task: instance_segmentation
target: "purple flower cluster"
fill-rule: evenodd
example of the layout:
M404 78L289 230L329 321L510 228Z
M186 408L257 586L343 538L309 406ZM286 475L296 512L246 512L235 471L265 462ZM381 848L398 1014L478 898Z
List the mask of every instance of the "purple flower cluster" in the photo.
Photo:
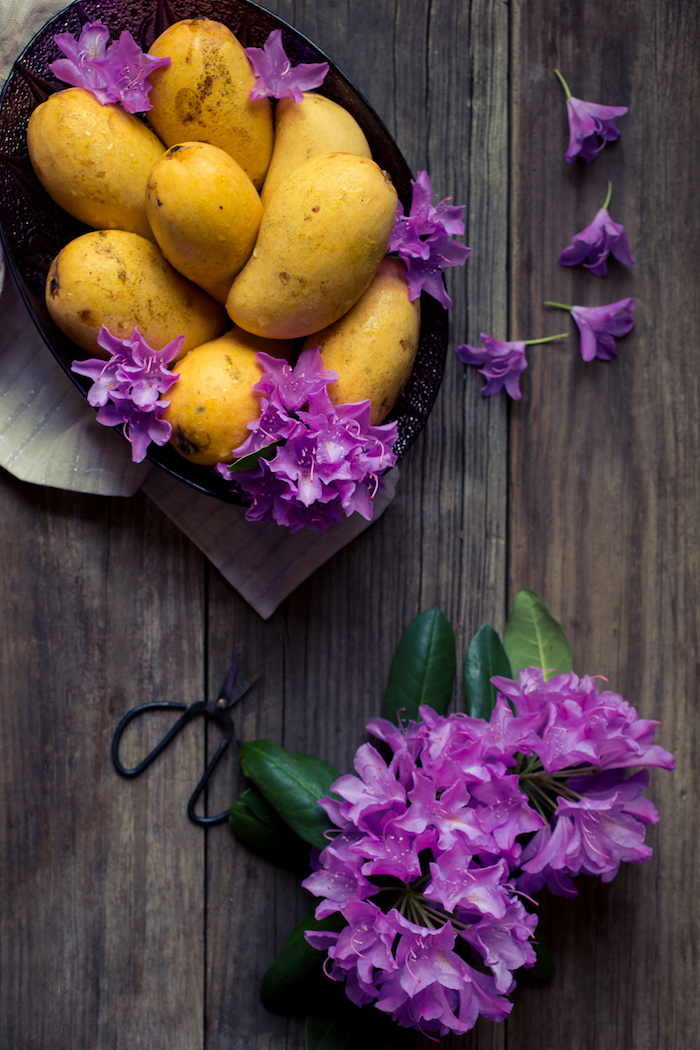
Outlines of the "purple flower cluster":
M381 718L366 727L394 752L388 764L373 745L362 745L355 756L356 775L340 776L321 804L338 829L303 885L321 900L315 912L318 919L339 911L348 923L340 932L306 932L310 944L328 951L331 978L344 981L348 997L359 1006L372 1003L400 1025L443 1035L468 1031L480 1015L499 1021L509 1014L514 970L535 963L532 939L537 921L518 897L547 886L557 894L576 895L571 876L586 872L611 880L622 861L642 861L652 852L643 843L646 824L659 819L653 804L640 797L649 777L646 769L628 776L631 767L673 767L673 757L653 742L656 723L644 720L615 692L599 691L593 678L561 673L546 682L541 669L520 670L517 681L494 677L500 695L489 722L457 713L443 718L428 707L420 707L421 722L401 728ZM519 838L532 835L524 848Z
M111 354L109 361L94 359L72 362L71 371L91 378L94 382L87 395L88 402L99 409L96 420L106 426L124 425L124 435L131 444L133 462L140 462L145 458L150 441L162 446L170 439L172 431L170 424L160 417L170 403L159 399L180 377L165 366L177 357L185 341L185 335L178 336L159 351L153 350L145 341L136 326L128 339L123 340L113 336L106 327L102 325L96 342Z
M118 102L130 113L143 112L152 109L148 96L152 87L146 78L150 72L160 67L170 65L170 57L159 58L145 54L128 31L122 31L118 41L110 44L110 30L99 21L84 23L78 40L66 33L56 35L53 39L67 57L50 63L50 68L57 77L65 82L88 90L103 104Z
M295 366L260 352L255 358L265 372L253 389L261 393L259 417L247 426L252 435L231 454L242 458L279 443L271 460L261 456L251 470L235 470L222 463L216 469L228 480L234 480L253 498L245 517L250 521L273 521L288 528L293 533L304 527L322 531L354 512L371 521L373 514L373 499L381 484L380 475L397 462L392 448L397 436L396 423L374 426L369 423L370 400L333 406L327 388L339 378L335 371L324 368L320 348L302 351Z
M406 265L410 300L416 300L424 289L447 309L453 305L445 289L442 274L445 267L464 265L472 250L459 242L449 240L451 236L464 234L464 206L452 206L447 203L448 198L436 205L432 204L434 194L430 180L426 171L419 171L416 181L412 180L412 200L409 216L405 215L399 202L396 220L387 249L388 253L397 252Z
M293 68L282 44L282 31L278 29L271 32L265 43L264 48L250 47L244 49L247 56L250 61L257 80L249 95L250 100L257 100L266 97L280 98L289 97L297 104L303 100L303 92L321 86L329 70L329 63L301 63Z

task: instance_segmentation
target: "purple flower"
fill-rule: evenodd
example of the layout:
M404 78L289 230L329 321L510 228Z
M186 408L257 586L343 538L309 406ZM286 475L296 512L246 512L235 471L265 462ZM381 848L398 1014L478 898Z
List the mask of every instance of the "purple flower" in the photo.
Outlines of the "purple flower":
M380 475L397 462L392 447L396 440L396 423L373 426L369 423L370 401L337 405L331 403L326 388L338 379L336 371L324 368L319 347L302 352L295 366L261 352L255 358L265 371L253 389L260 393L260 416L248 425L251 434L242 445L232 451L232 457L241 458L264 449L275 442L281 442L272 459L260 458L254 468L236 471L221 462L216 469L228 480L234 480L253 499L245 514L248 521L274 521L294 533L305 527L322 531L355 512L370 521L373 515L373 498L382 484Z
M355 756L355 773L339 777L320 803L339 831L314 861L315 870L302 884L319 899L317 919L339 912L348 924L338 933L308 932L308 941L328 953L329 977L344 982L347 995L358 1006L371 1005L390 1014L397 1024L441 1035L468 1031L480 1014L496 1021L508 1015L515 971L536 961L532 941L538 918L527 912L514 887L526 895L548 886L554 893L576 896L572 877L587 872L610 882L622 862L641 862L652 853L644 843L645 827L659 819L655 807L641 795L648 782L647 768L629 774L630 767L673 767L673 756L654 743L655 723L643 719L617 693L599 689L594 678L561 673L546 681L539 667L519 671L517 680L492 678L500 693L489 722L459 713L443 717L425 705L418 708L421 721L398 727L383 719L373 719L367 728L391 750L388 762L371 744L362 744Z
M630 266L636 261L631 257L627 236L622 225L613 222L607 209L611 195L611 185L609 181L607 195L603 206L597 213L592 223L573 237L573 243L563 250L559 257L559 263L564 266L573 266L582 264L597 276L605 276L607 272L607 258L611 254L625 265Z
M418 298L423 289L435 298L447 309L453 304L445 289L442 274L444 268L464 265L472 250L461 243L450 240L450 236L464 234L464 206L452 206L447 203L449 197L436 205L432 204L434 194L430 180L426 171L419 171L416 180L412 180L412 200L409 216L405 215L399 202L394 226L386 252L397 252L406 264L410 300Z
M520 387L520 376L527 367L525 355L525 341L501 342L484 333L479 333L485 348L476 348L467 344L457 345L456 352L458 359L469 365L484 365L478 370L488 379L481 391L483 396L489 396L499 392L505 387L507 394L512 398L518 400L522 398Z
M142 112L152 108L148 98L151 87L146 78L150 72L162 66L170 65L170 57L157 58L144 53L127 30L122 31L118 42L109 44L109 29L100 22L84 24L78 42L68 33L55 35L54 40L67 57L51 63L50 68L59 79L90 91L103 104L118 102L130 113Z
M389 743L394 755L388 763L370 743L360 746L355 758L355 775L341 776L332 786L333 794L320 802L340 831L318 857L317 869L302 885L321 899L316 913L319 918L340 911L348 925L334 938L309 932L308 941L328 950L331 977L345 982L347 995L360 1006L372 1003L400 1025L440 1034L466 1032L480 1015L501 1021L512 1009L505 995L513 989L513 969L535 963L531 939L537 922L513 892L509 860L499 852L498 830L512 820L512 837L540 829L546 822L527 805L527 797L510 776L503 792L509 814L492 817L493 798L476 799L473 793L493 779L498 783L507 768L502 759L516 763L515 738L504 750L502 732L492 733L488 722L462 715L440 716L427 707L419 708L423 722L400 729L379 718L367 727ZM455 947L459 938L471 947L477 962L493 971L489 976L469 965ZM532 718L519 723L527 729Z
M271 32L263 48L249 47L244 49L246 54L252 65L254 74L258 78L249 95L250 100L256 100L266 97L280 98L289 97L296 103L303 101L303 92L321 86L329 70L329 63L301 63L293 68L284 50L282 42L282 31L278 29Z
M588 308L577 306L572 306L571 313L581 333L581 353L584 361L590 361L597 357L603 360L610 360L618 354L614 338L626 335L634 326L633 314L636 304L634 298L627 298L606 306Z
M160 417L171 402L161 400L159 396L177 382L179 375L171 372L166 366L178 356L185 340L184 334L177 337L160 350L153 350L145 341L136 326L130 338L122 340L113 335L102 325L97 340L98 344L110 353L110 360L93 359L72 362L71 371L92 378L93 384L88 393L88 402L99 409L96 418L99 423L108 426L124 425L124 435L132 445L132 460L140 463L145 457L150 441L162 446L169 440L172 432L170 424Z
M564 87L567 97L567 107L570 135L569 143L565 156L566 162L571 163L577 156L581 156L586 162L592 162L607 142L616 140L621 135L614 121L628 113L628 108L599 105L574 98L560 72L554 70Z
M626 335L634 326L634 312L637 302L632 298L627 298L608 305L597 307L568 306L564 304L548 301L544 304L570 311L580 331L580 349L584 361L591 361L597 357L603 360L610 360L618 354L614 338Z

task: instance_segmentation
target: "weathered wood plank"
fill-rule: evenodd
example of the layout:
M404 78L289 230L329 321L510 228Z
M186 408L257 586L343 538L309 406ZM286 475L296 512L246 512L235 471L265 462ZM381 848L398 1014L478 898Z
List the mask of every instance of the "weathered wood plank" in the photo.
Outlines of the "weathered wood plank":
M571 1049L633 1045L636 1050L697 1045L700 1035L697 993L698 892L697 721L698 671L698 374L696 358L700 305L696 263L697 213L698 8L692 3L607 5L596 0L585 5L517 4L513 13L513 184L512 339L571 329L568 344L532 349L522 402L511 411L510 597L525 585L542 593L572 639L576 670L603 674L645 717L661 719L660 742L677 754L676 773L652 772L650 793L662 817L647 837L656 852L650 863L624 868L610 886L583 879L578 901L548 900L542 907L541 931L556 955L560 972L550 989L519 994L508 1034L508 1048L529 1047L538 1032L549 1045ZM611 363L580 361L575 325L541 307L545 298L588 306L609 303L631 294L638 302L636 330L619 343L619 357ZM630 271L613 262L605 279L557 265L558 254L602 206L607 178L613 180L612 219L625 225L636 264ZM561 68L575 97L631 108L619 124L622 134L592 165L563 163L568 138L563 95L552 71Z
M243 739L270 736L293 750L320 754L346 772L369 719L380 712L391 657L402 631L420 610L438 604L455 625L461 657L470 636L485 619L502 626L505 607L505 405L479 399L480 377L464 373L451 351L456 342L476 339L478 331L505 323L507 295L507 7L498 3L432 5L428 1L409 5L365 1L351 4L281 3L267 5L319 44L357 85L385 122L414 171L428 169L438 195L467 205L467 242L475 251L465 270L448 275L455 306L451 313L452 337L443 387L428 426L401 465L402 477L395 501L382 519L296 591L264 625L212 570L209 587L210 676L216 681L232 644L243 646L248 671L264 668L264 679L242 703L238 721ZM267 1014L256 1000L260 977L293 927L313 906L313 899L299 889L297 880L252 857L222 828L208 835L207 914L207 1050L303 1050L303 1025ZM458 1045L485 1048L503 1047L504 1029L485 1023ZM240 778L229 768L230 795L240 788Z
M203 854L201 832L186 822L185 806L200 770L202 728L179 740L152 774L128 783L119 778L108 756L112 734L121 715L136 703L178 692L187 700L199 698L203 676L202 557L145 498L123 501L78 496L24 485L2 472L0 603L4 619L0 681L3 732L0 739L3 798L0 963L0 1045L9 1047L86 1048L148 1048L165 1044L189 1050L201 1045L203 1028ZM145 754L148 731L136 728L124 744L124 760L129 764L138 743Z

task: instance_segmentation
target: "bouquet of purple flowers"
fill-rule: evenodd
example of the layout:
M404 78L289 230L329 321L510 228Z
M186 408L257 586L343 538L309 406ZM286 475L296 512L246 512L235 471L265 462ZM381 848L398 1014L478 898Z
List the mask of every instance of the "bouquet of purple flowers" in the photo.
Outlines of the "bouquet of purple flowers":
M420 615L404 634L391 667L384 717L373 719L367 727L378 744L362 743L355 756L355 773L343 775L312 756L292 755L270 741L256 741L241 747L243 770L253 783L231 808L233 830L262 854L283 862L303 857L302 840L312 845L311 872L301 884L319 899L314 915L298 927L263 980L263 1002L274 1011L307 1012L307 1048L379 1047L404 1027L435 1036L469 1031L480 1015L499 1022L513 1010L509 998L519 968L551 965L546 949L535 940L537 922L532 895L546 887L553 893L576 896L574 877L583 873L611 881L622 862L641 862L652 854L644 841L646 826L659 820L655 806L643 796L651 767L674 768L673 756L654 742L656 723L642 718L620 695L572 672L569 643L539 596L527 590L519 593L502 642L491 626L483 625L470 644L463 668L468 713L446 714L456 667L454 634L437 608ZM322 990L329 978L335 983L335 997Z

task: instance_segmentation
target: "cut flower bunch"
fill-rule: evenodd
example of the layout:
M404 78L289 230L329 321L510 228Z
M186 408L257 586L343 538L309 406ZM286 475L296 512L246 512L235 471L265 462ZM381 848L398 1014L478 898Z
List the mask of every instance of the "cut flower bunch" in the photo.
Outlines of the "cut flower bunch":
M590 676L576 676L567 639L538 594L524 590L517 596L502 642L492 627L483 624L469 645L463 673L468 712L447 714L456 666L454 634L437 608L422 614L409 627L400 642L390 672L383 718L375 718L366 726L377 742L362 744L355 755L355 774L341 775L319 759L288 753L271 741L253 741L240 747L242 767L251 784L230 810L235 833L269 859L294 858L292 866L303 867L303 841L313 846L310 872L301 884L318 899L314 915L299 925L262 981L263 1003L276 1012L307 1012L307 1049L381 1045L401 1038L396 1029L412 1028L434 1038L471 1029L479 1016L498 1022L509 1015L518 970L526 966L543 979L552 974L552 958L538 939L535 894L544 889L569 897L577 894L574 878L583 873L610 882L623 862L641 862L652 854L644 840L647 825L658 820L657 810L643 795L651 767L674 768L673 756L653 741L658 723L640 718L634 707ZM280 857L280 834L288 837ZM330 1015L322 1005L330 993Z

